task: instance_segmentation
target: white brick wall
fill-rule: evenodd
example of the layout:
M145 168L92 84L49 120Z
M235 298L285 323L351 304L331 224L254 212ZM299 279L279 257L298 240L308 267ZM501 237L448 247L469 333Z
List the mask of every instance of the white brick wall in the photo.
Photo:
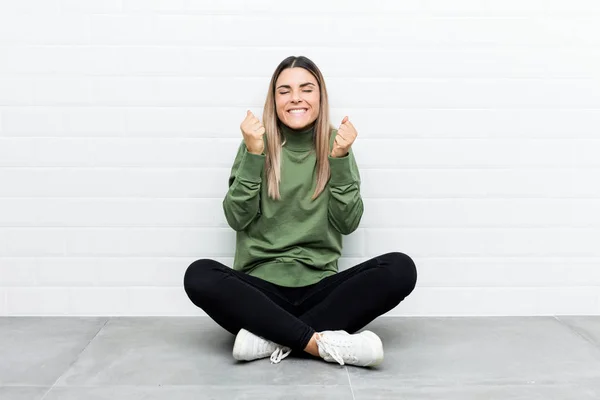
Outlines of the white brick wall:
M231 265L235 234L227 227L220 205L239 138L239 124L247 107L260 114L270 76L279 61L289 55L309 55L326 75L335 123L348 114L360 132L354 149L361 169L366 210L360 230L347 238L342 269L387 251L404 251L415 259L420 271L418 288L392 315L505 315L600 314L600 21L600 3L595 0L447 0L304 1L302 7L273 0L236 1L166 0L0 0L0 315L202 315L181 290L185 268L196 258L212 257Z

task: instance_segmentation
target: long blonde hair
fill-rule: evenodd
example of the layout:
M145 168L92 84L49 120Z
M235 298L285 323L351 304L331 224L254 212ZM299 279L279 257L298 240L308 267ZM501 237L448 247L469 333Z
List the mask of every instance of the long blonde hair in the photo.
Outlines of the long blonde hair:
M312 199L316 199L324 190L329 179L330 173L328 158L329 153L330 133L333 128L330 122L327 90L323 76L318 67L309 59L303 56L290 56L282 61L275 70L270 82L263 113L263 124L265 128L267 140L266 159L265 163L268 192L269 197L275 200L280 200L279 185L281 178L281 162L282 134L279 128L279 120L277 116L275 101L275 87L277 79L283 70L296 67L304 68L314 76L318 83L320 94L320 105L319 114L314 124L314 141L316 156L316 187Z

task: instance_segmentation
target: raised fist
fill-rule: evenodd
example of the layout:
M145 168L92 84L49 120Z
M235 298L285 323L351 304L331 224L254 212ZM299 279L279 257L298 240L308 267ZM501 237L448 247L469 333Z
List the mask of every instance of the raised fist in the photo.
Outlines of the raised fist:
M347 155L351 146L355 140L357 136L357 131L349 120L347 116L345 116L337 132L331 153L331 157L337 158L338 157L343 157Z
M263 153L264 147L263 135L265 134L265 129L261 122L254 115L251 111L247 111L247 114L240 126L248 152L259 155Z

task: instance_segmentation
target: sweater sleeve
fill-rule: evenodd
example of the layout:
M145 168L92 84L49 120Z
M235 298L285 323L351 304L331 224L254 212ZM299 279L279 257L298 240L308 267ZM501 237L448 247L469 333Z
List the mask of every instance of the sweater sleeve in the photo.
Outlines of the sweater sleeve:
M346 235L351 233L356 230L362 217L364 208L362 199L360 193L360 177L358 167L351 149L345 157L335 158L329 156L330 172L329 190L330 196L328 206L328 217L331 224L341 233Z
M265 158L265 154L257 155L248 152L245 143L242 141L232 167L229 179L229 188L223 201L223 207L226 219L231 228L237 231L243 231L260 213L260 195L262 180L262 173L264 169Z

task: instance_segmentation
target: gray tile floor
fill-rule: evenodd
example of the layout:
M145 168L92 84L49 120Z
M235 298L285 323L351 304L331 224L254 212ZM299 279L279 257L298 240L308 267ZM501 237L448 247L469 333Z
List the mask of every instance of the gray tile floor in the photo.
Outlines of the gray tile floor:
M232 359L231 350L234 338L206 317L193 318L28 318L0 318L0 400L158 399L181 400L187 399L451 399L541 399L600 399L600 317L462 318L380 318L368 327L380 335L384 343L386 358L382 365L373 369L341 366L311 359L288 358L280 364L271 365L268 360L240 364Z

